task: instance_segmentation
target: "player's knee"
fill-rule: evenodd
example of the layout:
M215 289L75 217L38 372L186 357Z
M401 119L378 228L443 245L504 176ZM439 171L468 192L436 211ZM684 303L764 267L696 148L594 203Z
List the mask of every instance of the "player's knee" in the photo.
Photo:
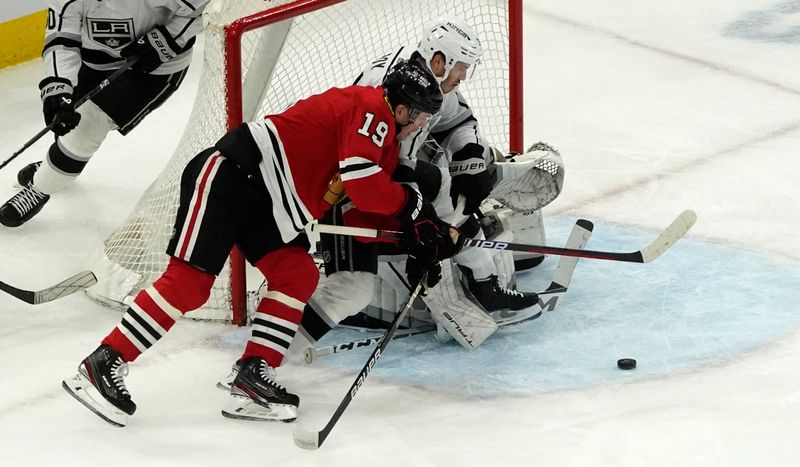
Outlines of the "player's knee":
M90 100L80 107L81 120L78 126L71 132L58 139L62 147L73 157L79 159L86 160L92 156L99 148L109 132L113 130L117 127L113 121L106 113Z
M255 265L266 278L269 290L276 290L304 303L308 301L317 286L319 275L319 271L312 258L305 249L295 246L289 246L269 253L257 261Z
M170 305L184 313L200 308L208 300L215 276L199 269L179 259L171 258L166 270L159 279L154 282L153 286Z
M339 271L326 278L322 285L314 292L313 301L322 314L326 315L331 322L339 322L348 317L354 315L368 306L371 302L374 288L374 275L368 272L356 271Z

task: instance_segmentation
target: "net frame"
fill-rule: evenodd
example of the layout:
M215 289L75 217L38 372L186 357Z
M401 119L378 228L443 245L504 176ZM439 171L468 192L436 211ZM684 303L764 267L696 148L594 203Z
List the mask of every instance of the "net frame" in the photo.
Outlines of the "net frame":
M264 29L262 36L272 35L265 47L267 54L284 54L284 42L297 17L351 1L355 5L367 6L354 0L212 0L204 14L206 29L206 62L204 66L204 80L209 67L209 49L213 44L215 57L223 56L222 73L224 77L224 130L232 129L263 110L274 112L275 108L260 109L251 105L263 99L272 84L274 66L266 69L267 77L263 79L263 94L255 94L246 81L251 74L261 72L250 57L247 61L243 60L243 39L254 37L256 30ZM463 2L442 0L441 4L466 8L468 3L501 8L506 17L507 47L507 79L508 133L503 138L508 150L521 151L523 147L522 134L523 123L522 106L522 0L474 0ZM215 111L202 106L203 82L190 121L172 160L165 170L146 192L125 225L106 240L105 247L116 237L133 240L134 246L124 246L128 250L138 250L132 255L151 262L155 254L151 250L154 245L134 243L151 234L148 230L160 230L158 243L166 244L163 226L157 228L150 225L136 212L146 208L148 195L152 192L168 191L163 186L167 181L174 184L176 168L169 169L182 150L191 152L211 145L215 139L190 128L198 113ZM235 248L228 266L219 277L215 287L223 290L224 300L231 308L226 319L237 325L246 325L248 315L245 259ZM114 266L108 276L113 281L129 284L133 290L143 287L152 279L153 271L130 273ZM404 7L405 3L371 0L368 4L370 8L383 5L388 10ZM118 305L123 299L106 300L103 293L93 293L93 297L103 302ZM434 17L421 17L414 27L416 35L423 24ZM212 129L221 124L216 115L206 115L212 122L208 124ZM205 319L219 319L219 315L210 317L202 313L193 312L194 317ZM165 194L164 197L171 198L172 205L176 206L175 193ZM125 268L138 258L119 261ZM211 63L211 67L218 67L219 63ZM392 47L408 44L394 43ZM132 224L134 228L125 227Z

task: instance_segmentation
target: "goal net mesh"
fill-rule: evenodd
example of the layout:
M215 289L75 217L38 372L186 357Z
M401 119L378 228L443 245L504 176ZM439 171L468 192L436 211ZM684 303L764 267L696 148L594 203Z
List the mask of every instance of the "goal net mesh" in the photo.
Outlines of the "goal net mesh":
M101 281L91 291L90 296L107 304L121 306L159 277L167 265L168 257L164 252L171 235L178 203L180 178L183 168L194 155L211 146L227 131L230 109L241 106L243 120L253 120L280 111L300 99L330 88L350 85L371 61L404 45L416 45L425 25L436 17L447 14L462 17L476 29L484 49L484 54L475 74L461 89L479 119L483 133L493 145L504 150L508 148L509 88L508 2L504 0L388 0L311 1L219 0L211 2L204 13L203 70L192 113L176 150L160 175L147 189L125 222L109 236L93 256L90 266ZM231 270L227 266L217 279L207 305L186 317L231 320ZM241 38L241 76L227 66L226 34L230 34L231 24L242 19L257 27L244 33ZM299 4L322 8L271 24L261 24L269 14ZM234 102L235 89L241 89L242 102ZM250 286L256 288L261 281L254 276Z

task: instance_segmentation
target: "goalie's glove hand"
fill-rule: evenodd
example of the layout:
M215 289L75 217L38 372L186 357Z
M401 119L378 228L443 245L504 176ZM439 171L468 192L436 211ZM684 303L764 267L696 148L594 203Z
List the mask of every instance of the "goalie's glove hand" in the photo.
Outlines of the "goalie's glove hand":
M63 136L68 133L76 127L80 121L81 115L76 112L73 97L73 89L69 80L63 78L53 77L47 77L39 83L43 105L44 122L48 125L55 122L52 130L56 135Z
M421 259L411 254L408 258L405 271L409 283L412 287L419 283L424 272L427 271L428 273L424 288L428 289L432 288L438 284L442 277L442 270L439 261L431 261L427 259Z
M164 26L157 26L134 42L127 45L120 52L121 56L129 61L136 56L137 60L130 68L146 73L150 73L161 65L175 58L183 50L172 37Z
M449 236L449 226L438 217L432 205L423 199L418 191L407 185L402 185L406 191L406 203L394 217L403 225L403 237L401 241L406 247L411 248L424 245L428 248L435 248L448 242L452 243ZM434 252L433 257L439 256Z
M492 191L494 180L493 170L490 171L485 161L483 146L475 143L469 143L453 154L453 159L450 164L451 184L450 194L453 200L453 205L456 206L458 195L463 195L466 199L465 207L463 211L463 215L470 215L478 212L479 207Z

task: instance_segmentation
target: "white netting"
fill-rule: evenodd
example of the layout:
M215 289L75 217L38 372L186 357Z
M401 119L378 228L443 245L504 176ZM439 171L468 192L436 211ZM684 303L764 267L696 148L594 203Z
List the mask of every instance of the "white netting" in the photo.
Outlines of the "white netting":
M246 32L242 39L243 115L246 120L281 111L299 99L331 87L350 85L370 61L403 45L416 45L424 24L443 13L464 17L478 32L485 52L476 74L462 89L478 117L485 135L495 146L508 147L508 66L507 0L349 0L273 25ZM204 16L206 26L203 72L192 114L176 151L162 173L147 190L125 223L105 240L92 265L100 280L92 295L102 301L118 303L147 286L163 272L168 259L164 251L171 235L178 199L180 175L185 164L200 151L214 144L227 130L225 50L224 26L237 19L293 1L219 0L209 4ZM230 296L229 274L227 267L218 279L208 305L192 315L205 318L230 319Z

